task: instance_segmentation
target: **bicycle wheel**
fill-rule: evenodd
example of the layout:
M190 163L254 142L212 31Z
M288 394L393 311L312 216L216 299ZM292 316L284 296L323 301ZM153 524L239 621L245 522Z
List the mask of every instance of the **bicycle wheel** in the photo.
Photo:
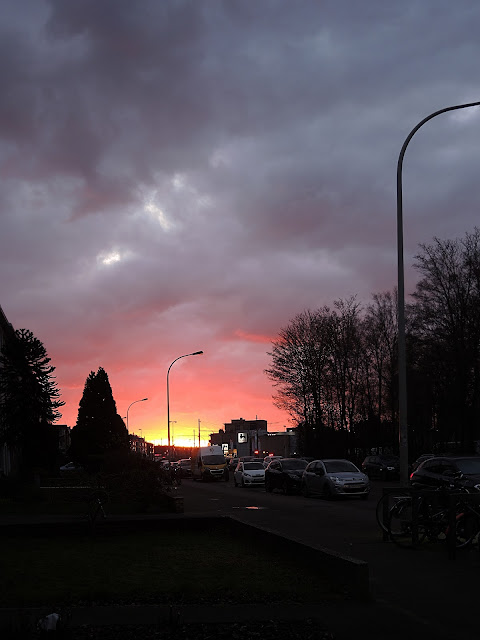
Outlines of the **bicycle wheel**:
M417 523L417 539L414 541L413 508L412 500L408 498L398 500L392 507L389 512L388 527L388 533L391 540L401 547L408 548L413 548L417 544L423 542L426 536L426 529L423 524Z
M389 512L393 505L397 503L400 500L409 496L410 495L408 491L402 491L402 488L397 490L393 493L387 493L382 496L378 502L376 508L376 521L382 531L388 534L388 522Z
M465 548L472 544L472 543L480 531L480 523L478 517L474 514L463 512L456 516L455 530L456 542L456 548Z

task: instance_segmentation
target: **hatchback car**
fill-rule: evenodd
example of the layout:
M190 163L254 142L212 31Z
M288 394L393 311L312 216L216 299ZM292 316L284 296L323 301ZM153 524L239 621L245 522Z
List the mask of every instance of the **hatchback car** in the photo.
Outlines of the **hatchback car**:
M180 470L180 474L183 478L192 477L191 463L191 459L189 458L187 459L182 459L178 460L178 465Z
M234 472L234 483L235 487L240 486L244 487L249 486L263 486L265 483L265 470L262 462L251 462L247 461L245 462L239 462Z
M343 459L326 459L322 460L315 460L309 463L303 473L301 490L303 495L307 497L313 494L318 494L330 499L337 496L359 496L363 499L367 499L370 491L370 485L368 476L363 473L350 461Z
M426 460L410 475L410 483L421 488L435 488L449 486L463 487L480 491L480 456L437 456Z
M306 461L300 458L284 458L271 461L265 470L265 487L266 491L270 492L274 489L280 489L283 493L287 494L291 492L299 492L301 487L303 473L307 465Z
M375 478L383 480L398 479L400 475L400 461L398 456L392 455L379 455L381 454L367 456L362 463L362 471L371 478Z

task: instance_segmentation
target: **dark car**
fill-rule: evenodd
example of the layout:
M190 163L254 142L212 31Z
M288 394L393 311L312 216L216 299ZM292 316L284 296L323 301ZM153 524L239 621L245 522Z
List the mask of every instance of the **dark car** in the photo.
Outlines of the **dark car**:
M383 480L398 479L400 475L400 460L398 456L387 454L378 454L367 456L362 463L362 471L371 478L375 478Z
M410 482L412 486L416 486L422 488L436 488L448 486L456 486L480 491L480 456L436 456L426 460L410 475Z
M190 477L192 477L191 463L191 459L189 458L187 459L182 459L178 460L178 464L180 472L181 477L185 478Z
M302 481L302 476L307 464L306 460L299 458L283 458L274 460L269 464L265 470L265 487L266 491L270 492L277 488L287 494L291 492L300 492Z
M410 474L414 472L425 460L435 457L434 454L423 454L420 456L411 464L410 469Z

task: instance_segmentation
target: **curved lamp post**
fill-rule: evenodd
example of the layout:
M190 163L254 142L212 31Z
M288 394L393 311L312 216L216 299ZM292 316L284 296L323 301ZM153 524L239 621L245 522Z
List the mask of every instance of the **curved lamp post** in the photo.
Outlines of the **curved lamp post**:
M403 250L403 214L402 181L403 158L407 147L414 134L427 122L438 115L446 112L480 105L480 101L452 106L441 109L427 116L411 130L404 142L399 155L397 167L397 247L398 269L398 316L397 320L398 326L398 384L399 406L399 442L400 464L400 477L402 485L406 486L408 482L408 434L407 409L406 362L405 319L404 267Z
M135 401L130 404L127 409L126 421L127 431L128 433L128 415L130 407L134 404L138 402L148 401L148 398L144 398Z
M203 354L203 350L191 353L180 356L173 361L170 365L167 372L167 422L168 444L168 450L170 454L170 418L169 395L169 373L171 368L176 361L180 359L185 357L198 355Z

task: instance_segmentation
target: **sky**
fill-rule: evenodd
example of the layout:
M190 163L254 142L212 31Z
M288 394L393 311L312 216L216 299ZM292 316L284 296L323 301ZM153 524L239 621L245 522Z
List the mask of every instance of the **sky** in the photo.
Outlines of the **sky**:
M427 115L448 106L479 101L480 5L476 0L294 0L0 0L0 305L14 329L27 328L44 343L65 405L59 422L74 427L86 377L101 366L107 371L119 414L128 419L129 431L160 443L167 438L167 371L178 357L201 350L203 355L182 358L169 369L169 398L172 439L178 444L191 444L200 424L202 442L234 418L267 420L270 432L293 426L288 415L273 406L274 387L263 371L271 365L271 343L296 314L354 296L367 305L373 294L393 290L397 283L396 169L399 152L410 130ZM413 290L418 275L412 265L421 243L464 237L478 225L480 146L480 111L476 107L440 115L418 130L407 149L403 171L404 253L407 297Z

